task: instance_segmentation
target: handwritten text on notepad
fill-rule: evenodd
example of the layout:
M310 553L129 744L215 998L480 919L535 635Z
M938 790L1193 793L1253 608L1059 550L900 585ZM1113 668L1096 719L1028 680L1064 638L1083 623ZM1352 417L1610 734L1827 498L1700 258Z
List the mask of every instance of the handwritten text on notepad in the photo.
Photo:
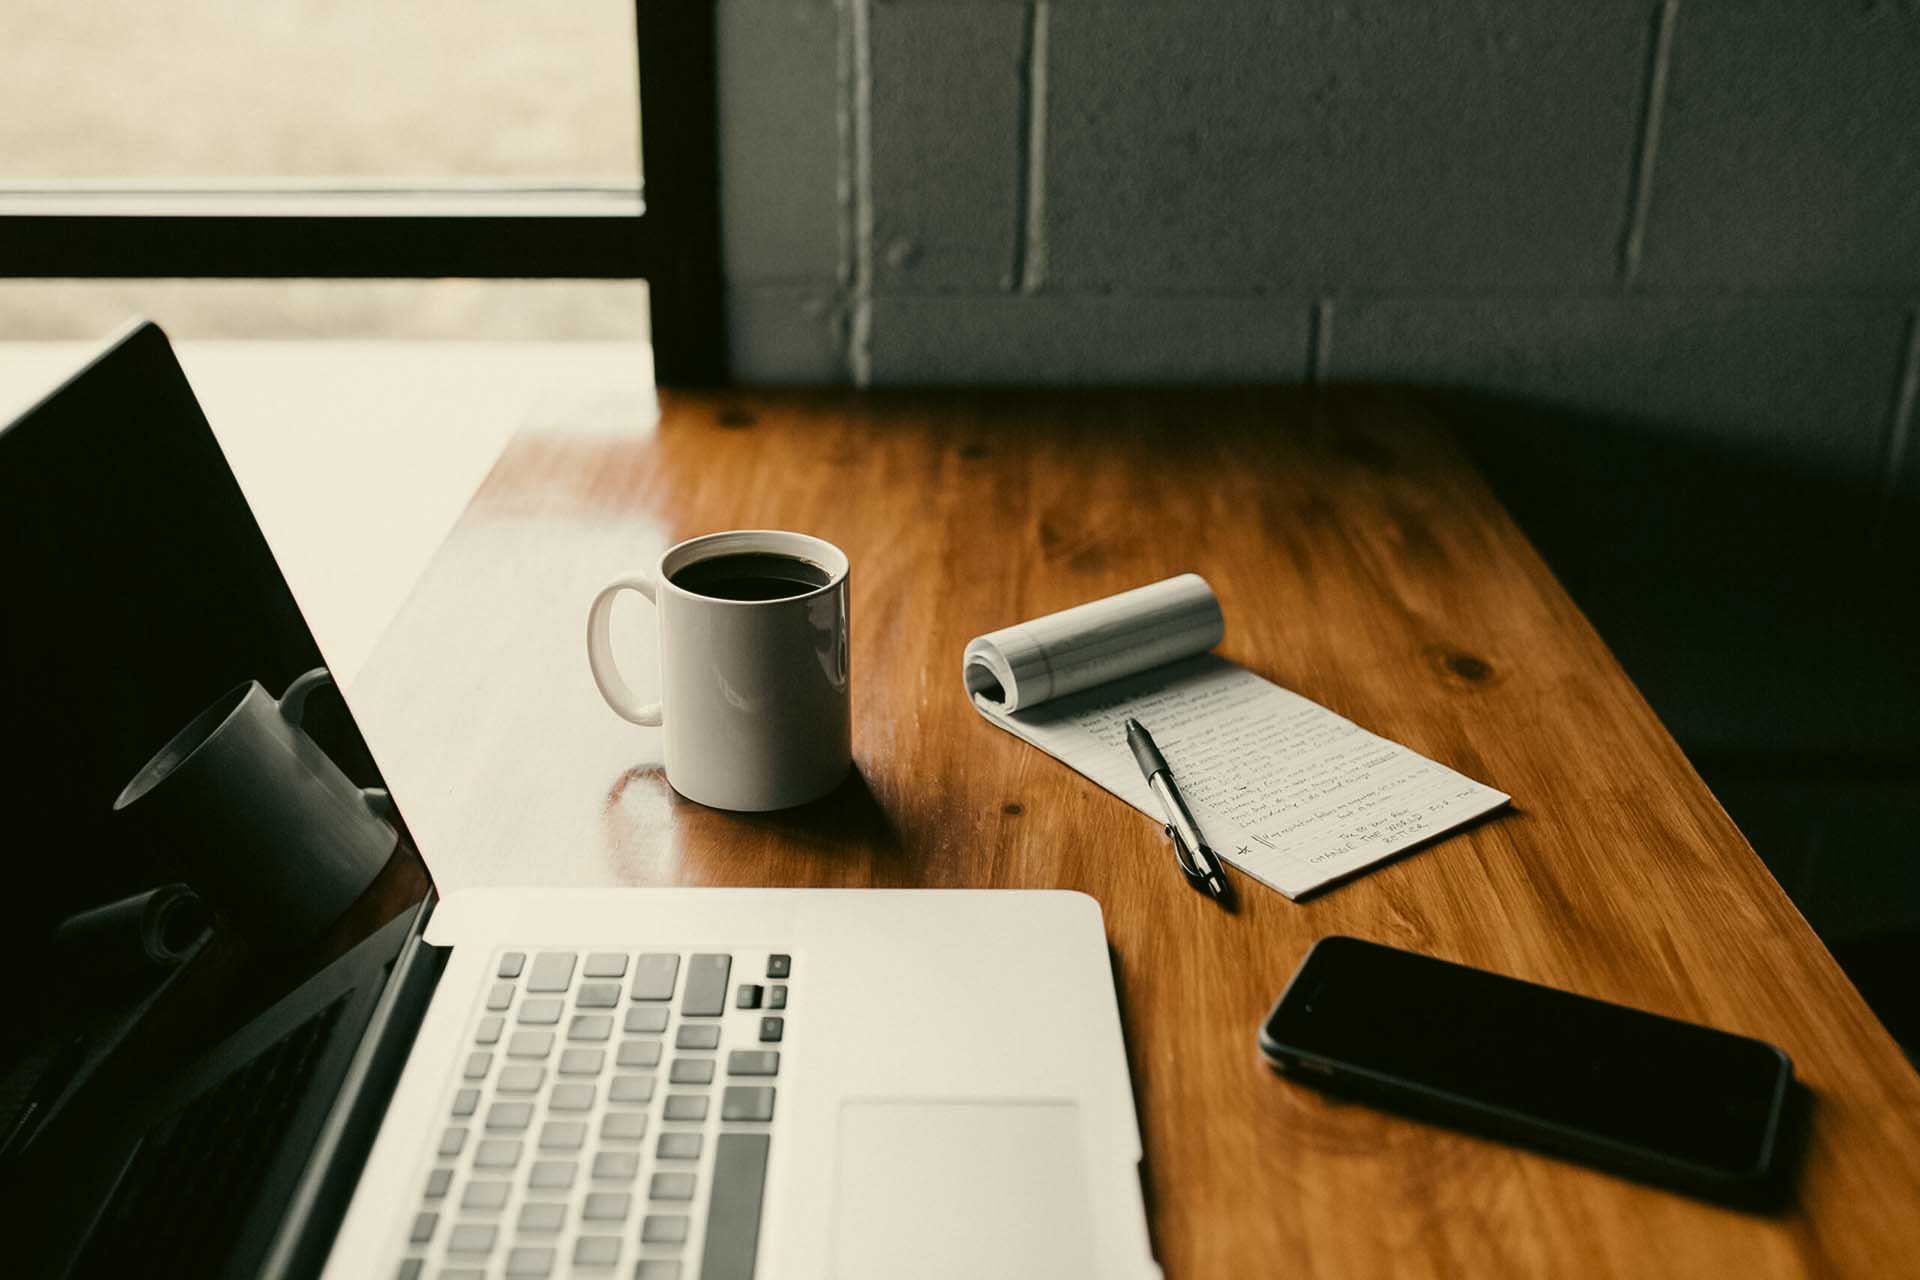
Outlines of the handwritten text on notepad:
M1217 656L1205 653L994 719L1151 816L1160 812L1126 749L1123 722L1130 715L1151 729L1212 846L1230 862L1291 897L1320 886L1506 803L1508 797L1360 727L1319 705Z

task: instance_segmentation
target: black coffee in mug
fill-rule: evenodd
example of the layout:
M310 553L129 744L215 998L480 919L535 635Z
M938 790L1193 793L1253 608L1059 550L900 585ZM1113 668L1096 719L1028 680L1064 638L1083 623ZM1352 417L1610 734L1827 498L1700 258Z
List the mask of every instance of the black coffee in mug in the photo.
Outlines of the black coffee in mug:
M822 588L832 580L826 569L802 559L773 553L749 552L716 556L690 563L669 576L673 585L689 593L713 599L737 601L768 601L800 596Z

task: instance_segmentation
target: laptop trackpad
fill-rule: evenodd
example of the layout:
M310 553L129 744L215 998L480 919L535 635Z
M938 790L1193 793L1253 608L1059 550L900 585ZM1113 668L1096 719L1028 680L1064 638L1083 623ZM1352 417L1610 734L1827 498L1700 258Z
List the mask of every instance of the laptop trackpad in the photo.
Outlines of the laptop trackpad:
M849 1101L840 1116L834 1240L835 1280L962 1277L1047 1278L1095 1277L1096 1261L1078 1105L1067 1101Z

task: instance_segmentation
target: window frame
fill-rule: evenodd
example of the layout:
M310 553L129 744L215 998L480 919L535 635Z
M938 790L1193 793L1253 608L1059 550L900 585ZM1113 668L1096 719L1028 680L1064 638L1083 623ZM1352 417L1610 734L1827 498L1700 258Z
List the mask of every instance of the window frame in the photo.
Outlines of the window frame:
M660 385L714 385L727 380L727 360L719 222L716 15L714 0L634 0L643 163L641 200L632 212L608 212L609 193L502 187L400 188L369 184L346 190L257 187L186 191L102 191L96 183L0 192L0 278L554 278L647 280L655 376Z

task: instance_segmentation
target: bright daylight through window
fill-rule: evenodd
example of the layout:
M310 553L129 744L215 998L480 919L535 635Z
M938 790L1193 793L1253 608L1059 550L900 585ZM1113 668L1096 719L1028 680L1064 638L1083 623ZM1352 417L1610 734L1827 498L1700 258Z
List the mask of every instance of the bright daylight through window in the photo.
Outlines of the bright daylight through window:
M494 188L635 191L639 177L637 64L631 0L408 0L397 4L324 0L180 0L157 4L142 0L9 0L0 10L0 188L54 190L77 184L131 187L481 186Z

